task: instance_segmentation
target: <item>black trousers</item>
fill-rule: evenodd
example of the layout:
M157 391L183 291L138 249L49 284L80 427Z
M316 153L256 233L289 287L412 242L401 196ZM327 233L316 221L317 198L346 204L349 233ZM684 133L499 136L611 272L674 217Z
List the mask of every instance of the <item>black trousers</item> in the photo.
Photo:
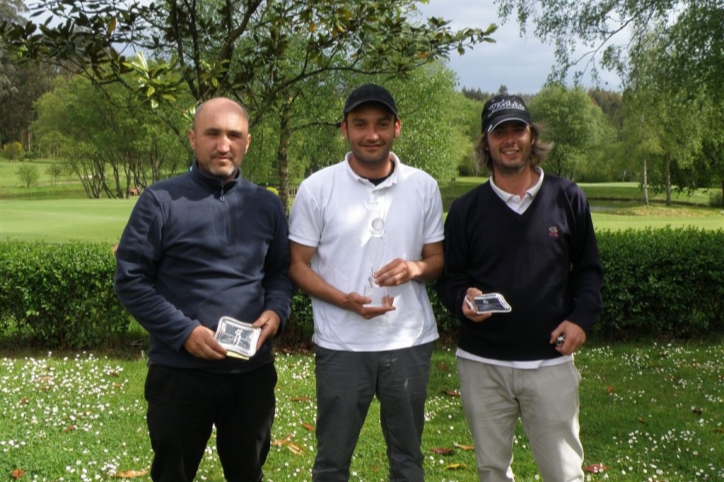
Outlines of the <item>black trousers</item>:
M216 445L226 480L230 482L260 482L263 478L262 467L270 450L271 431L275 410L275 388L277 376L274 366L271 362L251 372L238 374L218 374L195 370L173 368L157 365L150 365L145 386L145 397L148 403L147 421L154 457L150 475L155 482L191 482L195 477L214 425L217 431Z

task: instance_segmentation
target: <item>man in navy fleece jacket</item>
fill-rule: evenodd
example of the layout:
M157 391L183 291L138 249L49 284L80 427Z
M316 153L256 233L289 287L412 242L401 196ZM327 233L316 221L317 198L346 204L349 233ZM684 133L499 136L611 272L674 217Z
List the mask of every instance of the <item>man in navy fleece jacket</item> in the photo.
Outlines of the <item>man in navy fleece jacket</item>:
M248 118L244 108L231 99L215 98L198 106L188 138L196 157L192 171L152 185L139 197L117 249L116 290L122 303L150 334L149 369L144 392L148 403L147 420L154 458L150 474L154 481L187 482L193 481L214 425L217 431L216 442L226 481L262 481L262 467L268 454L275 407L274 389L277 378L272 351L272 338L280 332L289 314L293 289L288 276L289 260L286 217L278 196L241 178L240 167L249 145ZM227 357L225 349L215 341L214 331L222 315L249 322L261 329L257 354L246 361Z
M600 292L603 275L587 199L573 182L544 172L539 166L551 146L543 142L522 98L504 95L492 98L485 104L482 117L483 131L477 147L478 158L492 173L490 180L454 201L445 223L445 266L437 287L440 299L461 321L457 354L463 409L475 442L478 473L480 482L514 481L511 469L513 434L520 417L543 480L550 482L583 481L583 451L579 436L579 374L573 364L573 353L582 346L602 307ZM475 297L484 293L501 293L512 308L511 312L479 313L470 307Z

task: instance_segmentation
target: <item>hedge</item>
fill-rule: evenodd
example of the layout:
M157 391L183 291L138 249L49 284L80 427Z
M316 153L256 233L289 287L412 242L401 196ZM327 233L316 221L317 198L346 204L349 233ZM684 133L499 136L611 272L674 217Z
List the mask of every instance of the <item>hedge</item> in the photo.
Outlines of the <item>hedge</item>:
M692 338L724 333L724 230L708 231L692 228L604 231L597 234L604 270L603 300L604 308L594 332L596 336L613 340L635 335ZM104 244L74 243L58 245L7 241L0 243L0 335L26 340L40 347L90 348L110 343L128 330L131 319L116 298L113 288L114 259L110 246ZM314 329L309 296L297 292L292 303L292 315L282 339L287 344L308 341ZM428 290L441 333L453 334L458 323L440 304L431 285Z
M37 347L87 348L100 346L113 340L127 331L131 319L116 297L113 285L113 276L115 261L110 245L78 242L56 245L39 242L23 242L9 241L0 243L0 334L9 335L28 342Z
M629 230L618 232L604 232L597 235L604 271L604 286L602 292L604 307L597 330L606 337L621 337L632 333L670 336L684 338L724 333L724 230L706 231L693 228Z

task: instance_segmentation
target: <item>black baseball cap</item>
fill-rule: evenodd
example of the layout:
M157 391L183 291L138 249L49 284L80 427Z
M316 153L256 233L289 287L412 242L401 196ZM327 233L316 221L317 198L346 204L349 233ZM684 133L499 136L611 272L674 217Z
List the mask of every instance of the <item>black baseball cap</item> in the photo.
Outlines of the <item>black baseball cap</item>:
M485 103L482 114L482 132L486 134L490 132L503 122L514 121L518 121L523 122L529 126L533 124L530 112L528 110L523 99L518 96L510 95L499 95L490 99Z
M344 111L345 115L364 103L376 103L384 105L388 109L398 118L396 105L392 94L385 88L375 84L365 84L354 90L348 97L345 102Z

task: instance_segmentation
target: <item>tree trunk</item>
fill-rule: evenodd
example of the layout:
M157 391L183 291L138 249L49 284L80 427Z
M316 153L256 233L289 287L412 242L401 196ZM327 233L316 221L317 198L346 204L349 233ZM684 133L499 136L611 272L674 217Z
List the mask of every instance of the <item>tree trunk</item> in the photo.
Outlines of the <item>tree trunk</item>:
M288 216L289 212L288 173L288 148L291 137L291 129L290 125L291 115L291 106L290 102L285 102L280 111L280 133L279 142L277 150L277 159L279 183L279 196L286 213Z
M642 185L645 206L649 205L648 185L647 170L647 161L645 157L643 161Z
M117 166L113 165L112 170L113 178L115 182L115 197L119 199L125 198L123 189L121 185L120 172Z
M665 183L666 203L665 201L666 206L671 206L671 158L667 155L665 158Z

